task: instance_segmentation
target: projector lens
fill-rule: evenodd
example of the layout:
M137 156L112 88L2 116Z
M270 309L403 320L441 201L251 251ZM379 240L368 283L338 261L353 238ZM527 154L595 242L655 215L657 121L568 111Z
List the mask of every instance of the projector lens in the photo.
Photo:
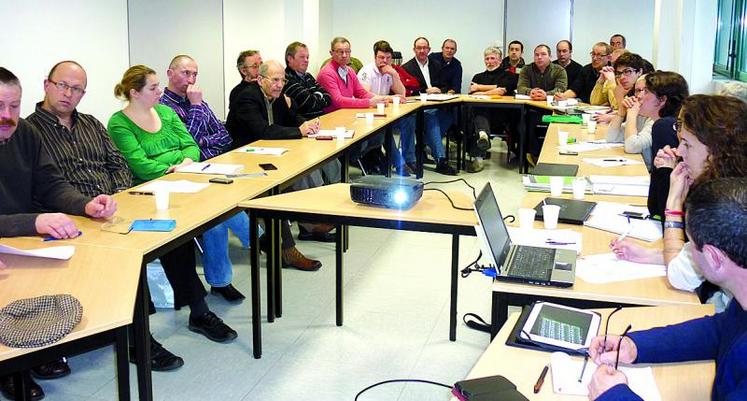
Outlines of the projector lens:
M407 197L406 193L402 190L397 190L399 191L396 191L393 198L396 205L402 205L407 199Z

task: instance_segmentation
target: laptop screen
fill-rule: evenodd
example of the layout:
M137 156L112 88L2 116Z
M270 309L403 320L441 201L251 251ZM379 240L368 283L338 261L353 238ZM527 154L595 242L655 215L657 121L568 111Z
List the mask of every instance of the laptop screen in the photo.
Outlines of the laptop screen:
M502 266L510 248L510 242L509 235L499 208L493 190L488 182L480 193L475 202L475 209L477 213L480 224L493 256L494 260L498 267Z

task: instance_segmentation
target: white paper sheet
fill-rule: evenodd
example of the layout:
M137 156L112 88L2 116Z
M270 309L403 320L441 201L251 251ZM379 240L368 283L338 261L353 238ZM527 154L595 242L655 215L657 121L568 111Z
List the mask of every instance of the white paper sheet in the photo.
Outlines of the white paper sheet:
M136 191L153 192L160 190L177 193L196 193L206 188L211 184L207 183L200 183L187 180L168 181L164 180L157 180L144 185L135 189Z
M578 380L583 368L583 357L573 357L561 352L551 353L550 361L553 386L553 391L558 394L565 394L583 396L588 396L588 386L597 367L593 361L589 360L581 381ZM661 396L655 381L652 368L646 367L619 366L620 371L626 375L630 388L645 401L661 401Z
M587 282L594 283L608 283L666 276L666 268L664 265L636 263L619 259L612 253L603 253L605 254L590 255L577 259L576 272L576 276Z
M240 164L229 164L205 162L196 162L176 169L176 172L185 173L210 174L217 175L237 174L245 167Z
M68 260L75 254L75 246L60 246L28 250L24 250L0 244L0 253L25 256L31 256L51 259Z
M336 138L337 136L336 130L320 130L315 134L311 134L307 136L310 138L314 138L318 136L323 137L331 137ZM354 135L354 130L350 129L349 129L345 131L344 138L352 138Z
M627 185L635 185L648 187L650 184L650 176L625 176L603 175L590 175L588 178L592 184L604 184Z
M569 144L564 146L560 146L559 150L562 151L578 152L580 153L614 148L623 146L623 143L608 143L602 139L597 141L579 142L573 144Z
M628 165L633 165L642 164L643 162L631 159L624 157L613 157L611 158L583 158L582 161L586 163L592 164L599 167L618 167Z
M580 254L582 250L582 237L580 233L570 229L547 230L543 229L538 229L524 230L517 227L508 227L508 231L512 242L517 245L521 245L548 248L573 250Z
M241 147L235 150L235 152L246 153L251 153L263 155L274 155L278 156L283 154L289 150L287 148L273 147L258 147L247 145L248 146Z
M630 219L630 223L628 223L628 218L620 214L626 211L635 212L639 212L647 214L648 210L644 207L635 207L621 203L607 202L597 202L597 204L592 212L590 217L584 222L586 226L618 234L622 234L628 231L628 236L650 242L662 238L663 234L660 221L650 220Z

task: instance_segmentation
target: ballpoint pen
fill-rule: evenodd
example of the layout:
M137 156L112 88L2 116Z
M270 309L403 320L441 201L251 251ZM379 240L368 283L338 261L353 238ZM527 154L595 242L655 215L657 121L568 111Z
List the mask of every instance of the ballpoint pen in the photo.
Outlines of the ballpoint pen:
M549 365L545 365L545 366L541 372L535 385L534 386L533 390L535 394L539 393L544 382L547 373L549 368Z
M622 158L618 158L616 159L604 159L601 161L608 162L623 162L623 163L627 161L627 159Z
M204 171L210 167L212 165L209 163L207 164L203 167L202 166L201 171Z
M586 368L588 363L589 357L589 353L587 352L584 358L584 360L580 376L579 375L578 382L580 383L582 382L585 371Z
M545 241L546 244L551 245L574 245L577 243L575 242L569 242L557 241L548 239L548 240Z

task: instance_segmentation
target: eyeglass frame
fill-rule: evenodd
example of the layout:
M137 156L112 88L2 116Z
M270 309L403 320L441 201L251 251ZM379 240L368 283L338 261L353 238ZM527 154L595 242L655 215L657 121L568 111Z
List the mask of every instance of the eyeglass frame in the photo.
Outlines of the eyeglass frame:
M590 57L593 59L597 58L601 58L610 56L610 54L608 53L602 55L598 54L597 54L592 51L592 52L589 53Z
M616 71L614 72L615 78L619 78L623 76L623 75L628 76L629 76L636 72L638 70L636 70L631 67L627 67L620 71Z
M48 78L47 81L52 84L60 91L64 93L70 88L72 94L77 96L81 96L86 93L86 89L79 87L70 85L65 82L61 81L56 82Z

